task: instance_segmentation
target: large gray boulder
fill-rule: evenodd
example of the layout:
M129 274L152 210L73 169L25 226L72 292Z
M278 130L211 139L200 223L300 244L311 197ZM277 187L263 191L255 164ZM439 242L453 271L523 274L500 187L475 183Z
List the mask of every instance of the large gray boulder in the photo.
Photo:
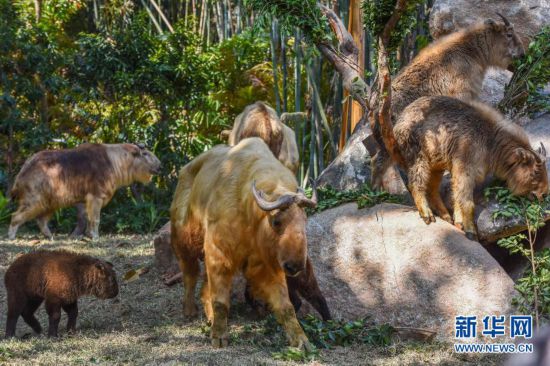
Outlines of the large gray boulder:
M531 38L539 32L544 26L549 25L550 13L550 1L546 0L494 0L490 1L484 0L436 0L433 5L430 16L429 25L432 36L436 38L472 24L476 22L483 21L489 18L498 19L497 11L508 18L522 39L526 47Z
M478 243L469 240L453 226L441 220L427 226L420 218L417 211L407 206L388 204L378 205L369 209L358 210L356 204L350 203L317 214L309 218L307 229L310 257L314 265L318 281L335 318L354 319L368 315L378 322L388 322L396 326L407 326L434 329L439 338L453 338L454 316L464 315L510 314L511 310L511 300L515 293L513 281L487 251Z

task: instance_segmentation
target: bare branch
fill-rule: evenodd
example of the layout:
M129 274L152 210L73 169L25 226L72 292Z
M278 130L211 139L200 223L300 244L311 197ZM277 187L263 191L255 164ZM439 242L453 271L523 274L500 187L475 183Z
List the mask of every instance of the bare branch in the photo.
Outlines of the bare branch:
M332 64L342 77L343 84L353 98L365 109L369 109L368 99L370 93L370 89L358 71L358 49L353 39L340 19L331 9L323 5L319 5L322 12L326 17L339 42L337 51L330 43L322 41L318 43L317 47L326 59Z
M391 79L388 58L388 48L390 41L391 35L399 20L406 9L407 0L398 0L396 4L395 9L385 26L383 31L378 40L378 78L380 82L379 87L379 106L377 118L380 125L380 131L385 145L393 160L404 167L406 167L403 157L397 145L393 131L393 125L391 119ZM371 119L374 123L377 119Z

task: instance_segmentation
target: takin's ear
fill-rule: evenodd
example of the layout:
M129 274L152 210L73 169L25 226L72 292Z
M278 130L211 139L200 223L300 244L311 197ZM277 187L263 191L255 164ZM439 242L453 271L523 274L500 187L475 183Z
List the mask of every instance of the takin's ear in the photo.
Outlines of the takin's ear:
M514 162L518 164L528 164L533 162L534 158L534 157L532 153L526 149L522 148L516 148L513 153Z
M135 157L140 156L142 151L137 145L133 144L127 144L124 146L127 151Z
M489 18L490 19L485 20L485 24L492 27L492 28L496 28L495 27L497 24L494 20Z

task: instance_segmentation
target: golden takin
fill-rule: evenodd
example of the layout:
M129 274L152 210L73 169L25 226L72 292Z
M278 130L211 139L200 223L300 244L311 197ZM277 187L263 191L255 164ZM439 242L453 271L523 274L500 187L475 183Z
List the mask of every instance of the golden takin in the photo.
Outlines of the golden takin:
M189 316L196 314L195 289L200 270L199 259L204 256L206 277L201 296L206 315L211 324L211 342L216 347L226 346L228 342L227 325L232 278L241 271L247 280L253 297L263 300L271 309L285 330L291 346L309 348L309 342L296 317L294 308L289 299L286 276L296 276L305 270L307 257L306 218L304 207L312 207L316 205L315 199L308 199L298 185L295 176L275 158L264 141L259 138L246 138L233 147L219 146L197 157L180 171L179 180L171 207L171 244L181 267L185 291L184 304L184 315Z
M294 131L289 127L282 123L274 109L262 102L259 101L246 107L243 112L236 117L234 124L229 136L228 143L231 147L237 144L242 140L249 137L259 137L267 144L273 155L279 159L281 163L293 172L296 173L299 167L299 152Z
M46 237L51 238L52 234L47 224L51 216L57 209L85 203L87 219L87 235L94 239L99 237L98 229L100 218L100 211L111 199L117 189L131 184L136 181L148 184L153 174L159 173L161 164L157 157L141 145L129 144L91 144L85 143L73 149L47 150L36 153L26 161L16 178L10 193L11 199L17 201L18 208L12 217L8 233L9 239L14 239L20 225L35 218L41 231Z

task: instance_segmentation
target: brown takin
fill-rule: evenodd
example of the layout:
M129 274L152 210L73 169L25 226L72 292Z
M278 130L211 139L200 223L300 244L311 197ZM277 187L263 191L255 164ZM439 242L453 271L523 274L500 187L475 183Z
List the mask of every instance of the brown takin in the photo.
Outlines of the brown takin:
M12 216L8 234L9 239L14 239L19 226L27 221L36 218L41 232L48 237L53 237L47 224L50 217L57 209L85 202L87 219L87 235L97 240L101 208L108 203L117 189L130 184L136 181L146 183L150 181L152 174L158 173L161 165L156 156L144 147L132 144L83 144L74 149L48 150L37 153L27 160L16 178L10 194L12 199L17 201L18 209Z
M296 312L300 310L302 303L301 297L303 298L311 304L319 313L324 321L332 319L328 305L319 287L313 270L313 266L308 256L306 263L306 269L296 276L287 276L286 279L289 296L289 298ZM250 306L258 311L263 306L255 300L250 293L250 288L247 286L245 290L245 297L246 301Z
M476 184L482 182L489 173L505 181L513 195L533 195L540 199L548 190L548 181L546 165L546 152L533 150L525 133L522 128L508 121L496 110L479 102L465 102L454 98L442 96L420 98L411 104L401 113L393 130L399 152L402 157L409 180L409 189L421 216L427 224L435 221L432 210L444 220L451 222L464 231L469 239L475 239L477 235L474 219L474 189ZM450 171L453 201L454 221L443 203L439 191L440 182L445 171Z
M505 69L509 67L513 59L524 55L524 49L520 39L507 19L501 16L503 23L498 23L491 19L479 24L474 25L443 37L422 50L392 81L391 111L395 123L397 117L408 104L423 96L445 95L465 100L477 100L481 91L484 75L491 66ZM379 188L384 186L383 180L392 162L384 145L377 124L374 125L373 134L381 148L372 161L372 182L374 187ZM374 92L372 99L377 97Z
M307 198L299 188L295 176L275 158L264 141L258 138L246 138L234 147L219 146L200 155L182 169L171 208L171 243L182 270L185 290L184 313L187 317L196 314L194 295L199 272L199 260L204 252L204 258L207 278L202 290L202 300L207 318L212 323L211 334L212 344L217 347L228 345L227 325L232 278L239 272L243 272L254 298L258 298L268 304L285 331L292 347L309 347L308 339L298 323L293 306L289 299L286 276L296 276L305 269L307 256L306 221L305 207L316 206L316 201Z
M78 310L77 301L80 296L92 295L102 299L107 299L116 297L118 293L118 286L115 273L112 264L89 256L65 251L52 251L41 250L19 256L8 268L5 275L5 283L7 294L8 311L6 329L6 337L14 337L18 317L22 316L24 320L36 333L40 333L42 329L34 314L43 301L49 318L48 336L57 337L62 308L68 314L67 331L75 332Z
M242 140L249 137L259 137L267 144L273 155L279 159L287 168L296 173L299 166L299 154L294 131L289 127L282 123L275 110L264 103L259 101L246 107L243 112L236 117L233 127L229 136L228 143L231 147L237 144Z

